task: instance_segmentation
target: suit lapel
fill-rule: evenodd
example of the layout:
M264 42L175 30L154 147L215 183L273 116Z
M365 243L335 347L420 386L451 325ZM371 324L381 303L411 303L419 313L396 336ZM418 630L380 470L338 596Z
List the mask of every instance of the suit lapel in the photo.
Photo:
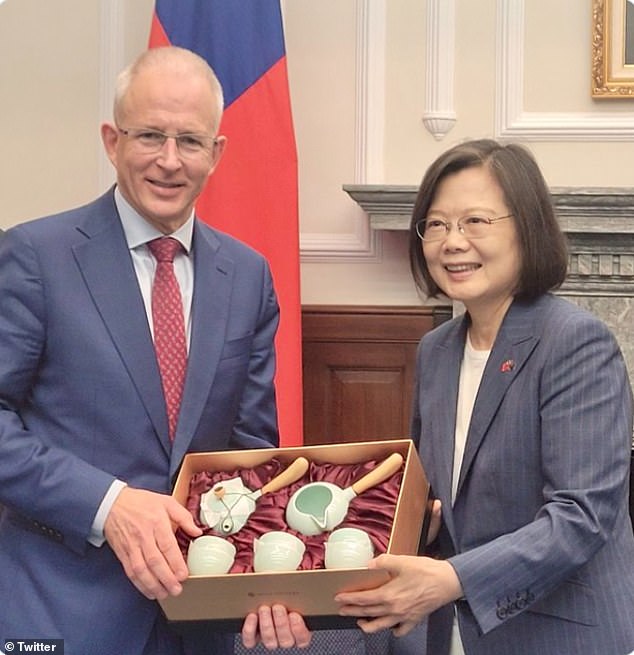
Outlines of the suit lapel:
M194 290L192 302L192 330L185 385L177 429L173 445L170 474L175 473L195 433L210 392L226 337L231 300L231 294L234 266L232 261L219 252L220 245L214 234L197 223L194 230Z
M426 411L427 416L422 416L421 449L424 461L434 462L433 469L428 472L436 498L451 499L451 485L455 439L456 407L460 367L463 353L467 322L464 317L446 336L444 340L435 346L428 361L422 362L422 366L429 371L429 384L443 392L434 396L434 406ZM451 511L444 511L443 514L449 533L454 534L453 520ZM426 428L426 422L431 422L430 426Z
M141 295L121 224L111 192L96 201L85 222L78 226L78 230L88 238L73 248L75 259L99 313L110 334L114 344L132 379L162 445L171 458L171 476L175 473L195 433L212 385L225 340L229 314L234 266L231 260L219 252L220 245L214 234L196 223L194 230L194 290L192 302L192 330L187 372L177 431L172 445L169 440L165 404L156 357Z
M73 248L75 258L95 305L136 388L162 444L166 451L170 450L166 413L159 373L142 297L123 231L111 192L96 201L86 221L77 229L89 238Z
M529 306L514 302L509 309L501 327L490 355L480 384L473 410L462 464L458 489L458 495L481 443L510 385L521 370L538 342L533 325L534 310Z

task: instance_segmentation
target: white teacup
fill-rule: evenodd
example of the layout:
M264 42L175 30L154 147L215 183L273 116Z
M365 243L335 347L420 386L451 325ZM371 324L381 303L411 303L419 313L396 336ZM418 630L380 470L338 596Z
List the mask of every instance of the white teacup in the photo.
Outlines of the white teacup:
M280 531L271 531L254 540L254 559L253 564L255 572L290 571L296 570L301 563L305 550L305 545L301 540L292 534Z
M346 568L356 568L365 567L369 561L374 555L374 547L368 534L362 530L357 528L341 528L332 532L325 544L325 567L329 569Z
M224 538L212 535L204 535L191 541L188 549L187 564L189 569L190 575L212 575L225 574L230 570L235 558L236 552L235 546Z
M255 539L259 544L273 544L290 548L303 554L305 550L305 544L297 537L289 532L279 531L270 531Z
M359 528L351 527L344 527L332 531L327 540L330 543L345 541L364 546L373 552L373 547L372 542L367 532Z

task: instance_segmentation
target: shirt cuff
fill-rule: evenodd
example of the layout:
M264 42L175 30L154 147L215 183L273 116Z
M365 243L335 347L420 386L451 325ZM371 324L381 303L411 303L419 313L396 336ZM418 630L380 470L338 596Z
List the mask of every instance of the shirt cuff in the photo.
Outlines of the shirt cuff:
M102 500L94 519L87 541L94 546L100 547L105 543L104 526L107 517L114 503L122 489L127 486L122 480L115 479Z

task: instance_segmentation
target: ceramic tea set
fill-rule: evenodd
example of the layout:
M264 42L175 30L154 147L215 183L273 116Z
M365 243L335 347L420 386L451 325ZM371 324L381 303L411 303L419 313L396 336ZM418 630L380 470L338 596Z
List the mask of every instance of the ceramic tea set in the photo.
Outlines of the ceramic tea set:
M335 484L323 481L309 483L301 487L292 494L285 511L285 519L289 527L303 535L310 536L331 532L325 543L325 568L352 568L365 566L374 555L374 549L367 533L358 528L334 529L345 519L350 501L361 493L386 480L400 469L403 463L403 456L394 452L375 468L348 487L343 489ZM298 457L283 471L259 489L253 491L244 486L240 477L218 483L200 497L200 520L217 534L205 535L191 542L188 554L188 566L192 575L223 574L229 572L235 557L235 547L223 537L236 533L243 528L261 496L279 490L301 478L308 469L309 464L305 457ZM254 540L254 568L256 572L297 570L306 549L304 543L295 535L282 531L271 531Z
M361 493L384 481L400 469L403 463L403 456L398 453L393 453L376 467L344 490L337 485L323 481L309 483L299 488L291 497L286 508L285 516L288 526L304 535L309 536L331 531L345 519L350 501ZM301 478L307 471L309 464L305 457L298 457L287 468L260 489L253 491L247 488L239 477L217 483L201 496L200 507L201 521L217 533L224 536L234 534L243 528L256 505L258 498L267 493L277 491Z
M281 531L271 531L254 540L254 552L253 567L255 572L271 572L294 571L300 566L305 550L305 544L293 534ZM361 529L349 527L333 530L325 543L325 569L332 569L365 567L374 554L374 547L368 534ZM236 548L230 541L215 535L203 535L190 543L187 559L190 575L224 575L231 569L236 555Z
M213 535L204 535L191 541L188 549L187 562L188 568L191 575L202 575L225 574L231 569L236 555L236 548L231 542L221 537Z
M259 489L253 491L247 488L239 477L217 483L208 491L201 496L200 505L200 516L201 522L211 528L217 533L224 536L235 534L243 528L249 517L255 509L257 500L264 494L275 492L296 481L304 475L308 469L309 463L305 457L298 457L287 468Z

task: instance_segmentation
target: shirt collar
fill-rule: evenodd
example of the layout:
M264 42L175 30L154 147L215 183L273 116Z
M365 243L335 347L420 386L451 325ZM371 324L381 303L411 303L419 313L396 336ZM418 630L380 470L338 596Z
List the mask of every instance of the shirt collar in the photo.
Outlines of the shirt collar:
M165 235L158 230L142 217L127 201L123 196L117 186L114 192L114 199L122 224L125 236L129 249L133 250L147 243L147 242ZM188 254L190 253L192 242L194 222L194 212L192 211L191 215L185 223L173 233L169 235L180 242Z

